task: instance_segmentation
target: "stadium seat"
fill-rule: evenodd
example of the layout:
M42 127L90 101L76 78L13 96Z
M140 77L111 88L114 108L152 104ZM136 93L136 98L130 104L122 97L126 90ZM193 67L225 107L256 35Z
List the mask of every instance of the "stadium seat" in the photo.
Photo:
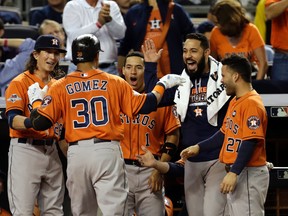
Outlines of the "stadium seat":
M38 6L36 7L31 7L29 11L28 16L29 24L30 22L30 21L32 18L32 16L34 12L42 9L44 7L42 6Z
M22 22L22 16L20 11L19 8L16 7L0 6L0 18L3 20L4 24L21 24Z
M21 38L25 39L27 38L31 38L35 40L38 38L39 34L38 29L36 26L24 25L19 24L15 24L13 25L5 25L4 27L5 31L3 37L4 38Z

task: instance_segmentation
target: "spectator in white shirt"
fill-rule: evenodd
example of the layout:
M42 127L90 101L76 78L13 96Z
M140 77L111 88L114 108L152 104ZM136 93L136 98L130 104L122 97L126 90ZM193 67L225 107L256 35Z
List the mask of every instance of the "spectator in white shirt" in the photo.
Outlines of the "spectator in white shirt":
M64 9L63 16L63 26L67 35L67 53L66 58L71 59L71 46L73 39L83 34L90 33L96 35L101 42L101 49L105 52L100 52L99 63L99 69L109 73L118 75L117 68L115 64L117 61L117 51L116 40L122 39L125 35L126 27L122 16L119 7L115 1L107 0L75 0L71 1L68 1ZM68 68L70 72L76 69L76 66Z

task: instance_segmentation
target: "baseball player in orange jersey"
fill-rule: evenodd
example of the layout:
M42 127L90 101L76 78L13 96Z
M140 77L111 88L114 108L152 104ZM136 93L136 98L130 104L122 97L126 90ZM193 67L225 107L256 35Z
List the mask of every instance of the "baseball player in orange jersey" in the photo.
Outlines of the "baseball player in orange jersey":
M235 95L235 97L231 100L221 129L210 138L185 149L181 153L181 157L185 159L191 156L195 156L201 151L210 151L213 147L222 146L219 158L221 162L226 164L226 169L227 173L220 185L220 189L222 193L227 194L227 202L229 209L230 216L241 216L245 215L254 216L264 215L264 206L269 184L269 173L266 164L266 159L265 140L267 125L267 116L266 111L260 96L252 87L251 82L251 65L247 59L239 56L232 55L222 61L222 82L226 87L227 95Z
M145 145L152 153L156 157L163 161L169 161L177 149L179 138L179 132L180 122L177 116L176 111L172 106L159 108L155 111L148 114L139 114L133 119L124 114L120 115L124 128L124 139L120 142L126 167L129 188L128 199L126 203L128 210L128 215L133 216L135 211L137 215L149 216L152 215L165 216L163 177L157 170L152 168L142 167L136 159L136 155L144 153L140 146ZM143 93L145 88L144 79L144 70L157 70L157 59L161 56L151 52L146 48L147 52L143 54L139 52L130 52L126 57L124 61L124 65L122 70L126 80L136 92ZM146 57L144 62L144 56L149 54L149 59L155 57L153 62L147 62Z
M99 207L104 216L121 216L125 214L125 204L128 192L128 188L125 170L125 166L120 146L118 141L123 139L123 127L120 120L120 114L121 112L132 118L139 113L148 113L156 109L158 103L161 99L165 89L182 84L183 79L177 75L167 75L162 78L151 93L145 94L140 94L134 91L130 85L124 80L117 76L109 74L97 69L100 49L100 43L97 37L91 34L84 34L74 39L72 46L72 53L73 61L77 66L77 70L69 74L65 77L57 81L52 85L44 99L41 94L41 89L35 85L30 86L30 91L29 98L32 103L37 100L43 100L41 107L33 110L30 116L33 128L37 130L45 130L62 117L66 131L65 138L69 145L67 156L67 186L71 200L72 212L74 216L82 215L89 216L95 215Z
M34 48L35 49L31 54L30 59L27 65L27 70L12 80L6 92L6 113L10 129L10 133L11 141L9 151L8 191L9 202L11 211L14 216L23 215L32 215L36 198L37 199L42 215L63 215L62 207L64 192L64 185L62 165L58 155L57 149L54 143L59 137L61 132L62 124L55 121L54 127L51 126L44 131L36 131L33 129L29 118L32 106L29 102L27 91L30 85L37 82L43 89L43 95L46 89L45 85L50 86L55 81L50 74L56 72L61 53L67 52L60 48L60 43L59 39L51 35L42 35L36 41Z

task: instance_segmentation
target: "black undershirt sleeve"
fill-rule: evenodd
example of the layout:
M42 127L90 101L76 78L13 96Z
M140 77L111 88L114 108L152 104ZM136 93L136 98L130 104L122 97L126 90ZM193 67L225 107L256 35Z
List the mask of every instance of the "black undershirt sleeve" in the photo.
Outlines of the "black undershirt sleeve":
M211 151L218 148L221 148L224 140L224 135L219 129L213 136L209 138L198 143L201 152L204 151Z
M251 140L246 140L242 142L240 147L238 153L237 157L234 163L231 168L230 172L232 172L238 175L241 173L244 168L251 158L257 143L257 140L255 139Z
M156 96L153 93L149 92L151 93L147 93L146 99L142 107L139 111L139 114L147 114L153 111L156 111L157 109L157 100Z

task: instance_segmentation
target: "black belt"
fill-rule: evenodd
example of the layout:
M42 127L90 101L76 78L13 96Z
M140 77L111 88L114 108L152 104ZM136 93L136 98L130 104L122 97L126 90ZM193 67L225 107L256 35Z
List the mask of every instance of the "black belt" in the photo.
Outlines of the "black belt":
M101 63L97 66L100 68L107 68L115 64L114 63L114 62L110 63Z
M124 159L125 163L125 164L129 165L133 165L141 167L141 165L139 161L137 160L128 159Z
M103 139L94 138L94 144L102 142L111 142L111 140L107 140ZM75 145L78 145L78 141L74 141L76 142L71 142L70 141L69 146Z
M33 145L45 145L49 146L53 145L54 141L54 139L45 139L39 140L28 138L18 138L18 143L22 143L25 144L27 143Z
M141 165L139 161L138 160L128 159L124 159L125 163L125 164L129 165L133 165L141 167ZM157 161L159 158L159 156L155 155L154 156L154 157Z

